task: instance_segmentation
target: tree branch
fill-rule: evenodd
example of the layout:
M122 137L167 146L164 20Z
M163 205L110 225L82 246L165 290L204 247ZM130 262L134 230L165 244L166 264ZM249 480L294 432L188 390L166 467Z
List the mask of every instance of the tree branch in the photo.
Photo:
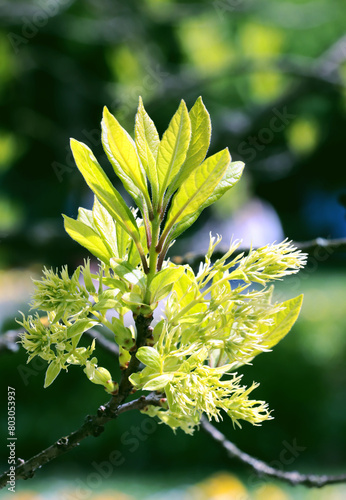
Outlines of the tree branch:
M131 353L131 358L128 366L122 373L122 374L119 386L119 392L110 403L110 410L115 412L119 405L123 403L132 391L133 387L129 379L132 374L138 371L140 362L136 356L137 350L145 344L147 339L152 333L151 323L154 316L147 317L140 315L135 318L135 322L137 335L135 347Z
M97 437L103 432L105 424L116 418L121 414L134 409L141 410L150 405L161 406L161 397L153 393L147 396L143 396L131 402L121 405L114 411L112 410L113 398L104 406L100 406L96 415L92 416L88 415L85 419L84 424L77 430L68 435L60 438L52 445L26 461L18 458L18 464L15 469L16 479L28 479L32 477L37 469L49 462L79 445L82 440L91 435ZM9 470L0 475L0 489L5 487L7 483Z
M219 431L204 417L202 417L201 426L210 436L224 448L230 458L234 458L248 465L259 475L266 475L286 482L292 485L304 485L308 487L321 487L327 485L346 482L346 474L329 476L327 475L302 474L295 471L286 472L272 467L266 463L253 457L242 451L230 441Z
M320 237L313 240L302 242L291 242L298 249L310 254L324 250L331 254L337 252L346 252L346 238L332 239L325 239ZM190 252L182 256L176 256L172 257L173 262L180 264L189 264L194 270L198 269L200 263L204 262L205 256L204 254L198 254ZM219 247L213 254L213 260L216 260L222 257L229 249L225 247ZM246 253L250 250L246 248L238 248L233 255L235 256L241 253Z
M131 354L131 358L128 367L123 371L120 382L117 394L114 394L108 403L98 409L97 415L91 416L87 416L84 423L80 428L69 435L61 438L52 445L26 461L18 459L18 464L15 469L16 479L27 479L32 477L38 468L79 445L82 440L91 435L97 437L103 432L105 424L116 417L120 414L133 409L142 409L149 405L161 406L161 398L154 393L146 397L143 396L136 400L125 404L122 404L134 389L129 380L130 375L138 371L140 363L136 356L137 351L141 346L145 345L147 339L152 333L151 323L153 318L152 314L149 316L138 315L135 320L137 334L136 345ZM0 475L0 489L6 486L8 479L9 470ZM102 338L102 346L109 348L109 344L107 340ZM90 332L91 336L95 336L96 331Z

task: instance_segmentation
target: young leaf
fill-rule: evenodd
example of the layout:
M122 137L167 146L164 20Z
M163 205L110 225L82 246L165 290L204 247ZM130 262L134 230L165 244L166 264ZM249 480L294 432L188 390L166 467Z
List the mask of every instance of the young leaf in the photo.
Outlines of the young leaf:
M186 156L186 158L180 170L171 184L168 189L168 197L176 191L180 186L189 176L194 169L199 166L204 159L207 153L209 147L211 135L211 125L210 116L204 105L201 97L199 97L189 113L191 124L191 139Z
M75 220L67 216L63 215L64 219L64 224L66 232L70 235L72 239L73 239L86 248L94 255L102 261L109 265L110 258L114 257L108 248L104 243L99 235L91 228L79 220Z
M90 294L94 294L96 291L92 280L90 268L90 260L88 259L84 261L83 278L86 289Z
M95 303L92 308L93 311L101 311L101 312L109 310L115 308L118 304L119 306L119 299L116 298L119 294L120 290L118 289L107 289L98 296L99 301ZM122 289L124 289L123 283L122 285Z
M303 299L303 295L300 295L292 299L286 301L280 304L283 309L275 314L273 318L273 324L267 331L267 327L261 326L261 333L265 332L264 336L263 345L267 348L271 348L275 346L279 341L283 339L290 330L297 319L301 308Z
M263 334L263 339L262 344L264 348L269 349L275 346L278 342L284 338L291 329L298 317L302 304L303 294L292 299L290 299L280 304L283 309L276 313L271 318L273 322L271 326L265 325L260 325L258 335ZM263 352L262 350L255 350L250 353L248 358L242 362L237 363L233 365L233 369L238 368L244 364L249 362L259 354Z
M114 316L112 319L112 330L115 336L115 339L118 345L128 350L135 344L135 340L132 336L132 332L129 328L124 326L122 321Z
M123 199L114 187L97 161L91 150L84 144L71 138L71 147L76 164L88 185L97 197L101 203L108 211L111 215L136 242L139 238L138 229L133 215Z
M146 182L145 175L137 155L136 149L132 139L106 107L104 109L102 124L102 141L104 149L117 175L121 180L125 188L135 201L138 206L143 210L143 198L149 200L149 197Z
M78 212L77 220L80 221L88 226L94 230L96 230L94 222L93 213L92 211L81 207L79 207Z
M124 261L124 262L112 264L112 268L115 274L126 281L132 285L137 285L145 291L145 276L143 272L139 269Z
M83 333L91 328L97 324L99 323L96 321L85 318L86 319L80 319L73 324L72 326L68 327L67 332L66 334L68 338L72 338Z
M53 360L49 365L47 370L46 373L44 385L44 388L46 388L50 385L52 384L52 383L59 374L61 370L61 366L58 360Z
M157 160L157 167L160 201L162 201L165 192L170 183L179 171L181 166L185 160L191 136L191 125L189 115L184 101L182 101L163 136L159 146Z
M229 164L231 158L227 148L210 157L194 170L181 186L173 199L172 205L169 212L164 232L162 237L163 241L171 230L174 226L174 234L179 234L188 227L198 216L201 211L201 207L211 195L222 178ZM181 227L182 220L185 224ZM191 220L190 224L185 223Z
M174 377L175 373L171 373L167 374L159 375L148 382L144 385L143 390L148 390L155 391L163 389Z
M160 372L161 368L161 358L157 350L152 347L146 346L139 348L136 354L136 356L143 364Z
M239 180L243 172L244 167L244 163L240 161L236 161L229 164L223 177L219 183L218 183L213 192L199 207L195 213L189 214L183 218L176 228L171 237L172 240L177 239L176 238L195 222L203 210L211 205L221 198L225 193L227 191L233 187Z
M131 242L128 249L128 261L133 267L137 267L137 266L140 262L140 257L136 248L136 247L133 242ZM148 253L147 244L146 233L145 229L143 225L139 225L139 227L140 241L145 254Z
M158 192L159 188L156 162L158 150L160 142L159 136L153 121L151 119L145 110L141 96L139 99L139 104L135 122L135 140L138 153L147 176L151 184L154 206L158 200Z
M178 267L172 267L164 269L158 272L154 277L150 284L151 302L155 302L159 300L158 296L159 296L161 291L167 286L179 280L179 279L184 273L184 266Z
M223 177L214 190L211 196L204 202L202 206L201 211L208 206L216 202L230 189L240 180L245 164L240 161L235 162L231 162L228 166Z
M119 257L118 252L117 245L115 224L113 219L109 213L98 200L95 196L93 208L92 212L94 225L95 225L105 244L110 250L113 256Z
M129 235L123 228L120 224L116 223L115 227L116 229L116 241L119 258L124 258L127 252L127 250L130 245L132 241ZM139 229L138 230L138 235L140 239Z
M177 226L171 236L172 240L176 239L184 231L193 224L203 210L221 198L225 192L232 188L239 180L242 174L244 166L244 162L232 162L227 166L225 173L220 182L215 187L212 193L198 208L194 213L190 213L182 218L180 223Z

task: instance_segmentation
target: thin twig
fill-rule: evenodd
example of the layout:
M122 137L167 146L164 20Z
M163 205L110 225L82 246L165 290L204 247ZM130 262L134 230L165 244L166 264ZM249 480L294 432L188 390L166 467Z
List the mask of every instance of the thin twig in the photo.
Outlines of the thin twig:
M331 476L325 475L303 474L296 471L292 471L286 472L272 467L266 463L253 457L242 451L230 441L204 417L202 417L201 426L210 436L224 448L230 458L234 458L250 466L257 474L269 476L286 482L292 485L304 485L308 487L321 487L327 485L346 482L346 474L336 475Z
M131 359L127 368L122 373L118 391L105 406L101 406L95 416L87 416L84 423L80 428L69 435L61 438L52 445L26 461L19 459L15 471L16 479L27 479L32 477L38 468L79 445L82 440L91 435L97 437L103 432L105 424L116 417L120 414L133 409L143 409L149 405L160 406L162 402L160 396L152 394L147 397L143 396L137 400L124 404L123 403L130 394L133 388L129 379L130 375L138 371L140 361L136 358L136 353L139 348L145 344L146 340L151 334L152 330L150 326L153 318L152 315L148 317L138 315L135 320L137 335L136 347L131 353ZM0 476L0 489L6 486L8 479L8 470Z
M82 440L91 435L97 437L103 432L105 424L114 419L119 415L125 412L136 409L140 410L150 405L157 406L161 406L161 397L155 394L151 394L147 396L142 396L138 399L119 406L115 411L111 411L113 398L105 406L101 406L98 410L97 415L86 417L83 425L77 430L66 436L60 438L52 445L26 461L18 458L18 464L15 469L16 479L27 479L33 477L37 469L56 458L79 445ZM5 487L7 483L9 470L0 475L0 489Z

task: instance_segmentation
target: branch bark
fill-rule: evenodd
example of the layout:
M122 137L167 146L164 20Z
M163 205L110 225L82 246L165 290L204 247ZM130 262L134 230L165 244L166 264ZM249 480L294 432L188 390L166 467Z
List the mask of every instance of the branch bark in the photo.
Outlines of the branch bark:
M263 475L276 478L292 485L303 485L309 487L321 487L327 485L346 482L346 474L336 475L323 475L305 474L295 471L283 471L272 467L263 461L257 459L242 451L234 444L230 441L204 417L202 417L201 426L205 432L211 436L216 442L220 444L227 453L230 458L234 458L245 464L249 465L258 475Z
M100 406L96 415L90 416L86 416L84 423L81 427L67 436L62 437L49 447L27 460L18 459L18 464L15 469L16 479L28 479L34 476L36 470L54 459L78 446L82 440L89 436L97 437L103 432L105 424L116 418L121 414L131 410L141 410L150 405L160 406L161 402L161 397L155 394L151 394L147 396L142 396L135 400L119 406L113 410L113 398L104 406ZM9 471L5 471L0 477L0 489L4 488L7 484Z

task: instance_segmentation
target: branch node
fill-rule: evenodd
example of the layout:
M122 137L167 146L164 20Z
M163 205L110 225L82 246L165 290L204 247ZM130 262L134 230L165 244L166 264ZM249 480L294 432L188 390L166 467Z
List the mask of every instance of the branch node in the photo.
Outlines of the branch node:
M92 435L95 437L98 437L104 430L104 426L94 426L92 431Z
M68 446L69 445L69 441L67 437L63 437L59 439L56 443L56 444L58 448L64 448Z
M104 405L102 405L98 408L97 412L97 416L99 417L101 417L105 414L106 408Z

